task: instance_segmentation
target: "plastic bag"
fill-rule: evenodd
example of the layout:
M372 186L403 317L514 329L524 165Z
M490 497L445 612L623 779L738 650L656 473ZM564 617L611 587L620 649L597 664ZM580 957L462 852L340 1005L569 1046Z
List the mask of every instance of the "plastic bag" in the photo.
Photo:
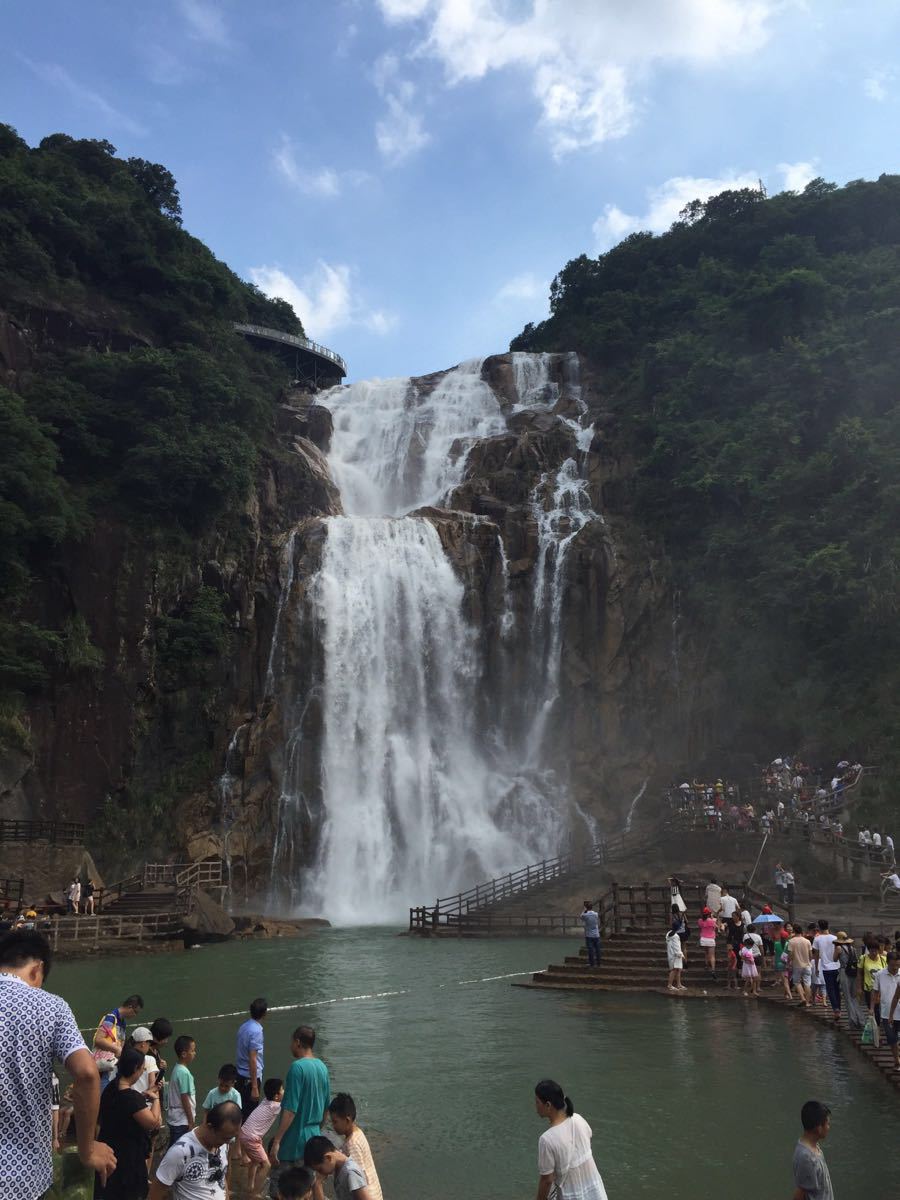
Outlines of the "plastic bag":
M880 1035L879 1028L876 1019L872 1013L867 1018L861 1036L861 1044L864 1046L870 1046L875 1049L879 1047Z

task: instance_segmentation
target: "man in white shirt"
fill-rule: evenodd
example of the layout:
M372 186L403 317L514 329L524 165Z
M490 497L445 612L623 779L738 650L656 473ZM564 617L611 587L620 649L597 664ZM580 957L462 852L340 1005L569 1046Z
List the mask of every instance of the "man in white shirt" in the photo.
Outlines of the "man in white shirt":
M225 1179L228 1166L226 1143L238 1134L241 1124L241 1108L232 1102L226 1100L209 1110L205 1123L183 1135L167 1152L157 1167L156 1178L150 1183L150 1200L225 1200Z
M719 914L722 920L726 921L730 920L734 913L739 907L739 903L737 899L730 894L727 885L723 884L721 889L720 906L720 910Z
M882 837L877 829L872 832L872 844L874 848L880 851L882 847Z
M814 974L821 970L828 999L836 1021L840 1020L841 1000L839 979L840 975L840 963L837 956L836 937L829 932L829 922L822 918L818 923L819 932L813 941L812 946L815 969Z
M882 1026L886 1042L891 1047L895 1068L900 1071L900 1047L897 1042L900 1038L900 1012L898 1012L898 999L900 999L900 955L892 951L887 956L887 966L874 974L874 999L879 1002Z
M716 879L712 879L706 888L706 905L714 917L718 916L721 904L722 889Z
M893 839L891 835L885 835L883 852L885 859L889 861L892 865L895 861L895 851Z

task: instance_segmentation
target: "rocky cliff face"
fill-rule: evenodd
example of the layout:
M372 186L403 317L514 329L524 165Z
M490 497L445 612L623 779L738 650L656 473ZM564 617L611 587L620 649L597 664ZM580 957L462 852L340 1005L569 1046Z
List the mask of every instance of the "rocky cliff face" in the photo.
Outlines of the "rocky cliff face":
M576 388L567 377L566 355L554 355L549 379L559 387L559 399L549 407L513 412L517 396L510 354L487 359L483 371L508 411L508 433L481 442L471 450L463 482L452 496L452 505L484 517L502 537L508 561L508 596L520 640L533 624L534 580L541 552L541 515L554 507L554 484L567 461L573 460L586 480L590 511L596 516L575 534L566 552L560 582L559 701L552 711L550 739L557 749L557 769L568 767L574 798L582 810L608 831L621 829L631 800L669 757L684 734L679 717L677 663L673 654L672 601L665 564L656 548L629 516L628 479L631 463L624 457L614 420L604 408L601 380L583 368ZM515 693L528 686L528 652L520 643L518 655L506 646L507 669L518 673L511 690ZM484 607L496 617L485 632L495 660L502 652L495 600ZM572 423L583 409L582 424L593 428L593 436L579 436ZM495 677L501 666L495 661L490 671ZM563 537L573 528L562 521Z
M281 590L280 569L285 540L300 521L341 511L325 458L331 427L330 414L288 389L275 409L275 423L263 449L254 487L242 511L192 545L173 545L113 518L97 520L84 542L63 545L53 568L34 596L35 609L46 626L59 628L74 615L81 617L102 665L87 669L55 669L49 684L27 707L31 751L8 750L0 763L0 811L7 817L60 819L91 822L95 848L107 875L128 857L206 852L201 831L222 824L210 797L210 783L220 775L230 737L248 713L267 714L266 669ZM54 337L63 344L122 349L131 343L127 334L90 331L57 313L27 325L0 316L0 376L10 387L20 385L31 370L35 348ZM180 664L164 654L159 633L164 623L188 616L202 588L221 596L228 625L222 655ZM265 720L260 717L258 739L264 741ZM302 535L294 538L301 554Z
M143 540L116 521L98 522L85 544L64 548L52 583L38 599L44 616L59 623L70 613L82 614L104 662L100 671L60 674L29 710L34 754L7 755L0 778L4 814L90 821L107 844L93 847L107 873L123 845L140 843L142 856L222 857L230 864L236 897L262 891L273 873L290 881L313 857L323 818L320 770L322 651L310 597L328 530L323 519L342 510L326 459L332 434L331 414L310 396L282 396L252 494L237 518L186 550ZM613 832L623 827L631 800L684 740L689 722L679 683L689 651L672 640L678 629L665 564L628 512L630 464L603 400L601 381L584 369L575 376L571 356L551 355L545 391L521 405L522 378L509 354L486 359L482 371L505 412L505 431L452 451L467 458L464 473L444 508L423 508L464 586L466 615L478 630L485 673L480 705L511 704L526 759L543 703L549 714L540 744L552 747L550 765L590 824ZM224 597L230 634L219 659L184 665L167 660L158 643L160 622L188 613L202 587ZM28 368L28 344L7 327L0 342L0 365L9 380ZM411 395L427 397L444 377L440 373L412 381ZM140 838L116 836L121 821L135 821Z

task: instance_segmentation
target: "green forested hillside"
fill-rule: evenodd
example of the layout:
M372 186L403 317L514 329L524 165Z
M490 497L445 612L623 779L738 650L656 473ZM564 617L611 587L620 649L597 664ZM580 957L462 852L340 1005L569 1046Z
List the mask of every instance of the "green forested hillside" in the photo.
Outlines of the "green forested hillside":
M181 228L180 203L174 180L165 168L139 159L120 160L109 143L52 135L32 149L9 127L0 125L0 311L13 319L7 333L26 348L12 378L0 379L0 735L16 736L15 697L42 683L53 666L91 657L84 628L46 628L35 617L28 597L52 567L55 549L63 539L83 537L100 512L170 546L205 530L242 503L283 377L274 361L249 349L232 331L232 322L244 320L302 333L292 309L240 280L201 243Z
M621 432L638 461L633 503L648 532L662 540L672 563L684 615L697 638L709 638L710 662L725 672L735 719L734 747L775 754L804 743L882 763L882 786L889 793L900 771L900 176L883 176L876 182L853 182L842 188L815 179L802 194L732 191L688 206L667 235L635 234L599 258L580 257L567 264L552 284L550 319L522 331L513 349L579 351L602 369Z

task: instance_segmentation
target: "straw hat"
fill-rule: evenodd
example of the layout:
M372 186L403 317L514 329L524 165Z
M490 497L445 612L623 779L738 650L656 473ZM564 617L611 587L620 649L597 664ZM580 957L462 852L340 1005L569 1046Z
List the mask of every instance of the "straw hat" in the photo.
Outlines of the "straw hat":
M838 931L836 935L836 940L837 944L853 944L854 939L849 937L845 931Z

